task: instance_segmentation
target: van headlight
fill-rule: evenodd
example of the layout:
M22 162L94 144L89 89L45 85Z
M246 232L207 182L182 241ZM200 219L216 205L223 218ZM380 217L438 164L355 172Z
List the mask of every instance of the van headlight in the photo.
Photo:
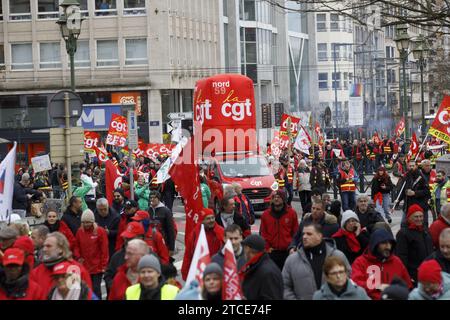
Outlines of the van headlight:
M272 184L271 188L273 191L277 191L279 187L278 181L277 183L276 181Z

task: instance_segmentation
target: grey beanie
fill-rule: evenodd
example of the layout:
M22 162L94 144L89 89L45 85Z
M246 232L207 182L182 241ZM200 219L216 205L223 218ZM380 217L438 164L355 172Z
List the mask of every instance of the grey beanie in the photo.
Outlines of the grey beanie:
M213 273L218 274L221 276L223 275L223 271L219 264L213 262L206 266L206 267L203 273L203 278L205 278L208 274L212 274Z
M342 215L341 223L341 227L344 228L347 221L352 218L358 221L358 222L360 221L359 218L355 212L351 210L346 210Z
M138 266L138 271L141 271L141 269L146 268L151 268L158 272L160 274L162 274L161 269L161 265L158 259L158 258L153 255L147 254L148 255L144 255L139 261Z

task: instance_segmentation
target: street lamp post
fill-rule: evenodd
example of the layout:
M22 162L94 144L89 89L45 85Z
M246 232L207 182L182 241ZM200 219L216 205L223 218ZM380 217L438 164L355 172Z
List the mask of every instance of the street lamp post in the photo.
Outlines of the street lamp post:
M406 62L408 58L408 51L410 40L408 33L408 29L407 25L404 24L397 26L395 42L396 42L397 48L400 53L400 59L402 63L403 85L403 98L402 109L401 113L404 114L405 122L405 140L409 140L409 131L407 103L406 74Z
M80 8L80 3L76 0L65 0L59 5L63 9L63 13L57 22L60 27L62 36L66 44L66 49L70 59L71 77L71 90L75 92L75 75L74 56L76 52L77 48L77 41L79 36L81 32L81 24L83 20L81 17Z
M424 89L423 72L426 65L426 61L428 50L427 45L426 47L426 42L423 36L419 36L417 40L413 42L414 46L412 51L413 55L417 62L420 70L421 94L421 134L422 142L425 138L426 134L425 109L424 94Z
M75 71L74 58L77 48L77 40L81 32L81 26L82 20L80 10L80 3L76 0L64 0L59 6L64 10L57 23L60 27L61 33L66 45L67 52L70 58L71 78L71 91L75 93ZM65 131L64 129L66 144L66 150L65 154L68 180L68 198L70 198L72 194L72 169L70 148L71 144L70 137L71 133L70 126L69 100L69 95L66 91L64 99L65 101Z

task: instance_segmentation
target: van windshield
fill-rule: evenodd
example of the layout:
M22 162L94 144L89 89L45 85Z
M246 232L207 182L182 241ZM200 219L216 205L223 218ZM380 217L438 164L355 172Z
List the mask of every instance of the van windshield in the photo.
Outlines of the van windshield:
M247 157L239 160L235 159L227 159L219 162L222 172L225 177L249 177L264 176L273 175L267 164L266 160L261 157Z

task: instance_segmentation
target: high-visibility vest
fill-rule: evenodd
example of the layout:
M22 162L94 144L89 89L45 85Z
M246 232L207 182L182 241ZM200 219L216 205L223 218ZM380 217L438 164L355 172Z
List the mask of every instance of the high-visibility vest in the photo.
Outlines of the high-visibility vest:
M355 192L356 190L356 185L353 179L355 175L352 167L348 173L347 173L340 168L339 167L339 172L343 180L345 180L345 182L344 183L340 185L340 188L341 192Z
M429 188L431 192L433 188L433 186L435 183L436 176L436 172L433 168L433 171L432 169L430 173L429 184Z
M384 145L383 148L384 153L391 153L392 151L392 150L389 145Z
M289 184L293 184L293 169L291 165L288 165L287 175L288 181Z
M62 187L65 192L68 188L69 186L69 185L68 181L64 181L62 184Z
M367 147L366 156L371 160L375 160L375 153L368 148Z
M442 186L440 196L440 204L441 206L447 203L450 203L450 181L448 181ZM436 206L436 192L438 185L438 183L434 183L431 190L431 194L433 201L433 205Z
M165 284L161 289L161 300L174 300L179 291L179 290L180 289L175 286L169 284ZM125 296L126 300L139 300L140 298L141 291L141 287L140 283L138 283L127 288Z
M285 183L284 168L280 168L277 174L277 180L279 188L283 188L285 187Z

